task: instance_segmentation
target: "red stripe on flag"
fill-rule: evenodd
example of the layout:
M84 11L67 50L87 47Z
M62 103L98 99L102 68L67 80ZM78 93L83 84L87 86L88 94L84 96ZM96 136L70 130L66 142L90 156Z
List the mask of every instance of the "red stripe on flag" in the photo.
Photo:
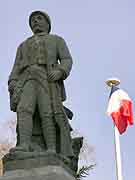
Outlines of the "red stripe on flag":
M129 125L133 125L133 117L132 106L132 102L128 100L122 100L122 103L123 115L128 118L127 119Z
M111 115L114 122L114 123L118 129L120 134L124 133L126 131L128 124L131 125L133 125L133 119L132 106L132 102L128 100L123 100L122 99L120 108L117 112L113 112Z

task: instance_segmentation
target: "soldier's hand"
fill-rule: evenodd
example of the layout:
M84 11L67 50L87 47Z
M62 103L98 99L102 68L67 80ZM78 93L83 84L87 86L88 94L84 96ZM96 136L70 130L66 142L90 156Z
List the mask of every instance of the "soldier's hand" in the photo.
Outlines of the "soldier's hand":
M58 70L55 70L51 71L48 75L48 79L51 81L57 81L61 79L63 74L62 71Z
M17 81L13 80L9 83L8 90L12 95L14 90L15 89L16 83L16 82Z

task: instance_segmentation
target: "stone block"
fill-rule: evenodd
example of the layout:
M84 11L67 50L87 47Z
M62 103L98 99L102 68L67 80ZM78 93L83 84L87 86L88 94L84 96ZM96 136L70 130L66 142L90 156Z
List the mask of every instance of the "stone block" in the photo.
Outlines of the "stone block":
M67 171L67 170L60 166L44 166L46 167L34 168L28 170L24 169L26 170L21 169L17 170L9 171L6 172L3 177L0 177L0 180L76 180L76 178Z

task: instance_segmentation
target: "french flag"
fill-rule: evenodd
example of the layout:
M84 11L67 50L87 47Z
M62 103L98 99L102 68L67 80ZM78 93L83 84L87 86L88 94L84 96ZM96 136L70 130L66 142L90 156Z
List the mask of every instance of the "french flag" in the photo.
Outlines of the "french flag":
M133 117L132 106L132 102L130 98L126 92L119 88L115 86L113 86L111 90L107 112L108 115L112 117L113 120L116 127L117 127L120 134L123 134L126 130L128 126L129 125L133 125Z

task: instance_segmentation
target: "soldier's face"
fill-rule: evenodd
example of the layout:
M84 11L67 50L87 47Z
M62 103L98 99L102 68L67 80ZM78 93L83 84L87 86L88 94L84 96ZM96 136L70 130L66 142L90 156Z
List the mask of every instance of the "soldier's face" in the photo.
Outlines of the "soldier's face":
M48 32L49 26L49 25L45 17L41 14L35 14L31 19L31 23L32 31L36 34L37 33L44 32Z

